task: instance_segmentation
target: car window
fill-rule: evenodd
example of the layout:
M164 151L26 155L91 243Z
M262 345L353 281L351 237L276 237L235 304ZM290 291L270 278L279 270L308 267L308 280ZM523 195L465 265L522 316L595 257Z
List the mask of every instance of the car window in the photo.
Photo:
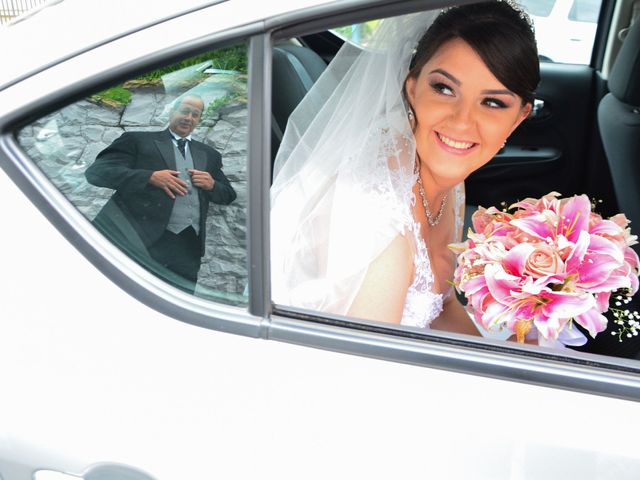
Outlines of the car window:
M404 107L394 104L395 95L389 95L388 104L381 105L375 96L365 94L352 83L346 85L334 83L343 70L345 82L356 78L354 65L327 70L325 60L308 45L314 44L311 38L279 38L273 50L273 68L272 117L274 129L273 138L282 147L274 159L274 180L271 192L271 254L272 296L277 312L291 311L287 308L312 310L323 316L337 315L359 319L380 320L387 312L379 317L369 309L366 316L358 315L359 290L370 271L377 275L375 262L370 261L372 252L383 254L393 247L387 223L378 220L392 214L386 209L398 199L392 195L399 180L393 175L382 175L383 181L362 186L359 182L374 170L382 169L384 162L374 164L361 159L360 152L369 152L374 159L381 150L386 162L398 161L397 171L416 172L414 164L402 164L404 139L388 146L385 142L396 142L396 137L378 142L386 147L381 149L369 143L391 131L374 123L354 132L366 131L366 136L356 142L358 149L341 148L359 134L346 135L351 120L365 117L352 105L348 112L340 109L339 104L350 99L368 98L365 102L354 102L355 105L365 104L369 114L376 112L376 122L388 122L387 112ZM487 315L481 319L477 314L474 319L476 331L491 339L517 339L517 328L496 327L515 310L526 303L518 303L527 295L510 297L509 306L496 306L495 324L489 325L489 289L482 281L491 282L492 271L483 271L485 265L491 263L515 244L491 246L492 232L505 232L501 219L518 224L518 219L525 216L529 204L522 204L517 212L508 209L517 199L486 202L487 196L480 198L481 202L466 202L464 189L455 187L449 193L449 197L441 202L439 211L433 208L425 217L434 228L441 228L437 222L444 208L458 212L451 216L460 219L460 226L452 219L454 229L461 227L463 211L469 216L476 214L471 233L460 228L465 244L453 242L448 245L457 254L457 267L449 286L456 285L462 303L466 302L463 284L470 279L484 279L473 285L478 295L468 292L468 313L484 311ZM638 266L634 252L623 241L617 254L625 265L620 267L620 283L629 286L601 294L593 290L582 298L589 302L598 296L599 307L597 331L585 329L586 316L568 322L562 336L538 336L539 345L556 348L580 348L597 336L598 342L616 342L614 346L606 345L607 352L621 357L626 350L637 351L640 326L636 303L632 303L628 295L632 291ZM406 290L405 303L392 313L398 313L402 324L396 328L421 331L430 322L431 328L460 333L472 333L446 323L447 318L429 309L439 301L429 296L436 288L431 264L437 261L427 257L428 244L414 233L421 227L414 224L405 231L413 256L412 282ZM386 21L396 22L390 31L395 32L404 25L396 17L333 29L349 41L335 58L342 62L358 62L360 53L375 57L382 42L367 45L367 36L361 34L383 29ZM539 218L547 218L535 209L554 204L555 212L562 219L564 205L580 205L578 217L588 210L589 222L604 228L607 215L599 212L601 205L591 198L590 192L578 191L572 201L555 201L555 189L551 188L540 194L538 202L530 201ZM529 153L549 149L547 136L541 139L543 148L529 147L540 136L537 131L531 134L538 126L533 123L523 123L523 130L508 138L509 148L522 153L530 164L538 163L537 155ZM368 65L362 69L366 72L386 73L387 64ZM422 192L416 189L413 193L416 204L428 209ZM453 289L442 286L442 302L446 302L455 294ZM337 143L320 136L324 127L341 140ZM376 305L376 293L387 298L386 292L376 291L364 300L370 305ZM372 224L378 229L365 240L356 241ZM531 197L531 183L526 181L519 198ZM381 247L374 242L387 234L390 241ZM621 228L617 233L633 244L633 238ZM367 215L370 202L377 206L375 215ZM520 240L528 242L526 228L518 233ZM529 326L523 326L523 335L536 333ZM586 303L582 307L591 314L596 311ZM534 168L546 168L547 163L544 159ZM305 163L307 157L318 159L315 164ZM384 280L378 283L393 287L392 282ZM625 223L621 217L615 217L620 227ZM557 251L550 255L556 259L561 255ZM342 157L351 159L349 163L340 161ZM500 158L490 160L499 166ZM485 208L493 207L491 213L487 214ZM399 127L394 132L407 132ZM409 301L415 301L415 311ZM342 155L334 155L337 148ZM496 177L491 181L495 189ZM380 311L387 306L380 304Z
M51 181L101 233L138 263L176 288L199 296L234 305L246 305L246 255L247 71L247 50L244 44L208 52L127 80L87 96L24 127L18 133L19 143Z
M535 26L538 49L541 60L559 63L589 64L597 29L597 24L602 0L523 0L522 5L530 14Z

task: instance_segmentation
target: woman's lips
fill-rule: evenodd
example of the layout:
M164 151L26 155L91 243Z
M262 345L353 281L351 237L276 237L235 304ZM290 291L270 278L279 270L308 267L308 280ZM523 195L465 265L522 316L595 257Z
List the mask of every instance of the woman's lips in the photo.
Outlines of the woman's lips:
M463 155L467 154L473 150L478 144L477 143L453 139L437 132L435 132L435 136L438 144L445 150L451 153L459 155Z

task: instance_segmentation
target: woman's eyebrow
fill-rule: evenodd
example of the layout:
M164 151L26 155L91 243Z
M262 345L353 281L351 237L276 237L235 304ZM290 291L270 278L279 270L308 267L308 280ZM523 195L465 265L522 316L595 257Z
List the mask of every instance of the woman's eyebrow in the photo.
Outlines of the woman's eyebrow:
M514 93L507 89L496 89L494 90L482 90L481 92L482 94L497 95L507 95L515 97Z
M430 74L437 73L442 75L449 79L451 81L458 86L462 85L461 84L460 80L459 80L451 74L448 72L440 68L438 68L431 71Z
M463 83L450 73L440 68L438 68L428 72L431 74L435 73L440 74L444 76L454 83L455 85L459 86ZM497 95L507 95L515 97L514 93L507 89L487 89L481 91L482 94Z

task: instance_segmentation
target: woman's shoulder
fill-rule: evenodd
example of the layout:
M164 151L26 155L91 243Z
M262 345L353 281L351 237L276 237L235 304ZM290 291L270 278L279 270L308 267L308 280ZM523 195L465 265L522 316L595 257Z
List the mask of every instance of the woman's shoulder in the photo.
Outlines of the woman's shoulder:
M407 290L411 284L414 273L413 256L411 247L406 236L398 234L386 247L369 265L359 290L349 310L347 315L369 319L397 323L401 322Z

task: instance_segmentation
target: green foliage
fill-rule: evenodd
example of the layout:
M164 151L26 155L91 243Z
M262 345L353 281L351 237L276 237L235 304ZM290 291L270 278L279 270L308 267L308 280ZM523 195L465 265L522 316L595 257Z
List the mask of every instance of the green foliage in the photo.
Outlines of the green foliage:
M235 70L243 73L247 73L247 48L245 44L235 46L216 50L192 57L178 63L152 71L139 77L138 80L155 80L166 74L207 61L212 61L212 68L227 70Z
M357 44L366 45L372 34L379 25L381 20L372 20L367 22L335 28L333 31L339 35Z
M204 117L213 117L217 116L217 111L221 108L235 102L246 102L246 97L240 92L236 91L219 98L211 102L207 107L205 112Z
M184 69L204 62L211 61L211 68L237 71L243 74L247 74L247 48L245 44L216 50L192 57L172 65L154 70L135 79L102 91L90 97L92 102L101 102L114 107L118 107L129 104L132 94L126 87L133 88L147 84L157 83L163 75ZM237 99L242 94L234 93L218 100L208 107L207 112L212 112L221 106ZM189 78L196 83L207 75L197 74L201 76Z
M116 86L97 93L90 97L90 100L97 102L103 102L113 106L118 106L127 105L131 100L132 93L127 89L120 86Z

